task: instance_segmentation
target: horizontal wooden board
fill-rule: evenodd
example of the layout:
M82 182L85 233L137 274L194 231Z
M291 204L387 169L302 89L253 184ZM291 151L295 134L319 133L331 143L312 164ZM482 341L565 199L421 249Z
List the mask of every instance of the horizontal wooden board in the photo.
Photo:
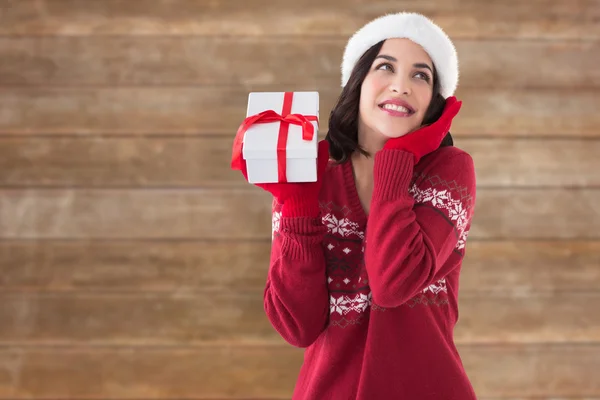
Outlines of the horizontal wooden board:
M85 137L0 137L0 186L20 187L43 186L54 187L58 186L113 187L182 187L248 185L241 173L230 169L233 138L220 137Z
M187 292L202 289L225 289L233 291L264 288L270 255L271 240L253 241L92 241L27 241L0 241L0 290L35 291L70 291L74 290L97 291ZM595 248L600 250L600 243Z
M271 86L258 85L245 88L185 87L142 88L138 87L102 88L0 88L0 134L204 134L222 134L232 139L246 115L248 93L253 91L314 90L312 86ZM539 136L577 136L600 137L600 112L600 98L597 91L569 91L568 96L561 90L458 89L457 95L463 102L463 107L453 123L451 132L458 136L466 135ZM320 131L326 131L330 112L340 93L339 88L318 88L320 93Z
M532 138L483 138L479 139L457 138L455 144L471 154L474 160L477 176L477 187L558 187L562 186L583 188L600 186L600 175L594 172L600 170L600 141L585 139L579 139L574 137L570 139Z
M222 347L137 349L123 348L72 349L66 348L0 348L0 398L21 399L42 398L113 399L155 399L164 398L207 399L290 398L302 360L302 351L288 346L270 346L236 347ZM600 347L595 345L567 346L459 346L459 352L478 397L545 398L583 397L588 398L600 396L600 382L597 378L597 372L600 367Z
M180 191L162 190L95 190L12 190L0 191L0 233L3 238L213 238L265 239L271 236L271 215L272 195L258 188L247 189L211 190L200 189Z
M252 290L186 293L181 291L165 294L115 294L60 293L56 294L3 294L0 298L0 345L105 345L136 346L212 345L218 343L255 344L260 343L283 344L282 340L267 319L263 306L263 288ZM502 343L587 343L600 341L600 294L574 293L528 296L498 296L489 293L481 295L459 295L460 318L454 333L456 342L465 344Z
M114 34L157 35L238 35L242 36L289 35L339 35L348 36L369 20L385 13L400 11L397 4L383 0L372 1L367 4L359 0L338 0L327 2L312 0L285 1L255 0L244 2L225 0L207 1L175 0L108 0L93 2L82 0L8 0L0 27L0 34L23 35L109 35ZM410 0L402 2L402 9L423 13L433 18L453 37L485 38L496 37L521 38L585 38L594 39L600 37L597 21L599 12L597 2L593 0L580 0L574 3L567 0L539 0L526 2L515 0L484 2L469 0L434 1Z
M573 190L539 189L516 190L498 188L500 189L478 189L476 209L472 227L469 234L471 238L492 239L540 238L546 239L553 238L571 239L586 238L597 238L600 232L598 228L600 221L600 190L571 189Z
M239 239L268 239L271 235L271 195L256 186L245 189L211 190L206 189L174 190L0 190L0 236L5 239L111 238L116 239L134 238ZM478 239L597 239L599 233L597 228L600 224L600 190L528 189L478 189L476 211L469 238Z
M231 151L233 139L224 136L168 137L99 137L72 136L68 137L0 137L0 187L158 187L243 186L247 183L238 171L232 171L230 167ZM473 156L477 171L478 187L600 187L600 157L600 140L575 139L543 139L457 138L456 145L467 151Z
M600 279L600 243L593 241L529 241L525 240L505 241L481 241L471 240L467 244L466 255L461 272L460 285L461 292L476 292L481 294L510 292L521 294L540 292L561 292L565 291L586 292L598 290Z
M108 295L98 294L29 295L17 294L1 296L0 315L0 346L24 344L49 345L117 345L132 346L199 345L216 342L254 344L261 343L282 344L282 340L269 324L264 312L262 302L262 290L221 293L196 293L192 295L178 293L158 295L145 294L112 294Z
M340 65L345 44L345 39L323 38L296 38L218 37L153 37L32 37L0 38L0 85L189 85L246 86L259 84L285 86L302 85L320 88L338 86L340 79ZM461 88L563 88L568 89L600 87L600 71L596 67L600 62L600 41L493 41L459 40L455 44L461 60ZM524 64L536 67L524 68Z
M71 291L102 292L156 292L187 293L199 290L230 291L247 290L256 291L264 289L269 263L270 240L254 241L92 241L17 240L0 242L0 291L34 292L39 291L67 292ZM488 295L575 292L597 292L600 280L600 241L531 241L523 240L494 242L470 240L461 273L460 292L464 294L484 296Z

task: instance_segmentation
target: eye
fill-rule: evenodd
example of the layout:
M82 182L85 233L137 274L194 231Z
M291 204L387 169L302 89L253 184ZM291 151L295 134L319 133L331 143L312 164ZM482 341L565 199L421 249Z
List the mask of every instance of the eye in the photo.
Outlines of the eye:
M427 73L423 72L419 72L415 73L417 74L415 75L420 77L420 79L422 79L427 82L430 82L431 78L430 77Z
M381 67L388 67L389 69L389 71L393 72L393 66L389 63L386 62L386 63L379 64L376 68L376 70L379 70L383 68Z

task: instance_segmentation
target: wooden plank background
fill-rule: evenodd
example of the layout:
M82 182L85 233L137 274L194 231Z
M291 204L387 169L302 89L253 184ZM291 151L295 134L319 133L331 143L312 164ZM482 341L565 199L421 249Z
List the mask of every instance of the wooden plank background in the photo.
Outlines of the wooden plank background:
M339 65L345 41L358 27L380 14L406 9L432 16L455 40L461 63L461 81L457 96L465 102L452 130L458 145L474 155L478 177L478 206L461 278L460 319L456 331L457 346L480 399L600 399L600 128L600 3L596 0L408 0L403 2L346 0L135 0L0 0L0 399L111 399L282 400L290 397L302 356L302 351L286 345L269 325L261 305L270 249L270 197L247 184L227 166L233 136L245 113L248 92L264 90L319 90L322 128L339 92Z

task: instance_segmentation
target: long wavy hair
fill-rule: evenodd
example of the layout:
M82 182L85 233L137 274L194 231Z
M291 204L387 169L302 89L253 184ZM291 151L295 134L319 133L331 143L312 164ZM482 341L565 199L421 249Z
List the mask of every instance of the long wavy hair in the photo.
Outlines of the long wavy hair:
M361 92L361 86L382 46L385 41L381 41L366 51L356 64L346 85L343 89L336 104L330 113L329 122L329 129L325 139L330 143L330 156L339 163L346 161L354 151L358 151L367 157L371 155L358 144L358 129L359 107ZM440 84L434 64L433 73L433 94L431 102L425 114L422 125L428 125L438 120L442 114L445 104L445 99L440 93ZM442 142L440 147L453 145L453 140L449 131Z

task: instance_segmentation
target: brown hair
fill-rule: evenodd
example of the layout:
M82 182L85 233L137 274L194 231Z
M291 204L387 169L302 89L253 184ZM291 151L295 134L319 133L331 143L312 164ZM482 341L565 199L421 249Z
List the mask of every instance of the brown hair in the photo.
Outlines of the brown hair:
M358 145L358 126L359 106L362 84L370 69L384 42L382 40L366 51L356 64L346 85L343 89L336 104L330 113L329 122L329 130L325 139L330 143L330 156L339 163L346 161L354 151L358 151L364 155L369 156L368 152ZM423 125L427 125L436 121L442 114L446 100L440 93L440 84L434 64L433 73L433 97L424 117ZM449 131L439 147L453 145L453 140Z

